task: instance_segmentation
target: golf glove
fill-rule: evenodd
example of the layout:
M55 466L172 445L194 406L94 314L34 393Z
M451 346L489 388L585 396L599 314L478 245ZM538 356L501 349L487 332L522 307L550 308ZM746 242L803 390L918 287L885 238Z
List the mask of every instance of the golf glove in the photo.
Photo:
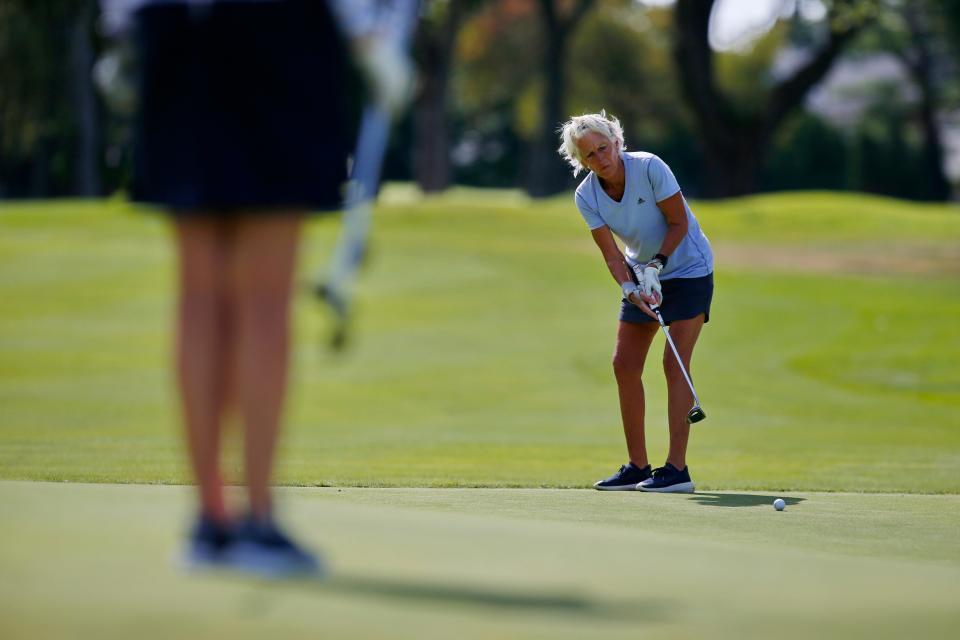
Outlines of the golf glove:
M659 262L655 261L646 264L643 268L642 275L640 282L643 293L648 296L655 298L658 305L662 302L662 287L659 279L659 275L662 269L662 265Z
M128 36L118 36L106 49L96 62L92 70L93 80L109 109L121 116L132 116L137 107L136 63L132 39Z
M407 53L386 37L374 36L366 38L355 43L355 50L361 66L370 84L376 101L393 115L397 115L406 105L412 95L413 85L413 66Z
M327 4L336 18L339 26L349 39L354 56L365 78L374 103L395 117L405 108L413 94L414 66L408 51L409 27L406 23L410 20L415 21L419 3L414 0L329 0Z
M623 293L623 297L629 302L633 303L635 302L631 299L631 295L637 294L637 300L640 301L639 295L641 288L636 284L632 282L624 282L621 286Z

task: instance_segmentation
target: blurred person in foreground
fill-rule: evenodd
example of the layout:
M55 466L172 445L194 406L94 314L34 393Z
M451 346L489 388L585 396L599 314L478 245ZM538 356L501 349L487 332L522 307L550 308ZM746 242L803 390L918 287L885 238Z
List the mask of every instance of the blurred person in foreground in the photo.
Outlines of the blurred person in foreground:
M199 490L199 508L182 560L187 568L226 567L271 577L322 573L320 559L286 534L275 521L270 485L287 384L289 344L289 306L301 227L308 213L339 209L352 139L348 139L350 116L344 99L350 42L362 58L378 89L401 91L396 62L381 59L368 3L303 0L102 0L107 28L130 36L137 75L134 156L133 200L163 207L171 219L179 269L176 332L176 375L192 471ZM243 426L245 480L248 506L241 514L231 513L225 502L220 460L223 429L235 414Z
M658 306L688 372L699 333L709 318L713 289L713 259L711 247L683 196L678 183L667 164L651 152L626 152L620 121L604 112L573 117L561 127L562 143L558 150L573 168L575 177L584 169L590 172L576 189L575 202L614 279L623 290L613 363L629 459L615 474L594 484L597 490L632 490L687 493L695 491L686 461L690 425L685 419L693 398L675 358L665 345L663 361L668 393L669 451L664 465L652 471L648 461L645 439L645 400L642 372L650 345L660 326L651 306ZM614 236L623 241L623 253Z

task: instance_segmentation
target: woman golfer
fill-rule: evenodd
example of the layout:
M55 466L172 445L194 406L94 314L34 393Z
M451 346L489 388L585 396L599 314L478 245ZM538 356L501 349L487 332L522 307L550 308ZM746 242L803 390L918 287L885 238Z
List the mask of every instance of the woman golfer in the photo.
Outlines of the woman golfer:
M576 189L575 202L623 295L613 362L629 459L614 475L593 485L598 490L632 490L693 493L694 488L685 459L690 427L685 418L694 399L674 355L665 346L663 367L667 382L670 444L665 466L650 471L645 442L645 399L642 374L646 356L660 325L650 307L658 305L678 351L688 371L694 347L704 322L708 321L713 289L713 258L710 244L685 200L671 170L659 157L647 152L626 152L620 121L604 112L574 117L562 126L560 153L573 168L574 176L584 169L590 172ZM623 253L617 245L615 235L624 243Z
M379 97L388 106L400 105L404 91L402 65L384 62L393 49L381 44L377 9L368 3L298 0L239 2L227 0L103 0L105 18L116 33L132 32L141 74L134 154L133 198L169 210L178 264L178 311L175 333L177 381L190 461L198 489L198 512L183 555L189 568L226 567L273 578L321 571L319 558L289 537L276 523L270 486L287 386L290 335L289 313L298 244L304 219L311 213L339 209L349 153L348 53L343 35L348 36ZM243 424L246 505L239 513L227 507L221 475L222 432L233 417Z

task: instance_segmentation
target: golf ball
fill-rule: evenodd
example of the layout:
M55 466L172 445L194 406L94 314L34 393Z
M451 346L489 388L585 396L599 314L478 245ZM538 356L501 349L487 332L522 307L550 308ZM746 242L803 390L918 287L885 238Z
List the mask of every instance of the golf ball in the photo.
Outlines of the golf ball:
M784 500L780 498L777 498L773 503L774 508L778 511L783 511L786 505L786 504Z

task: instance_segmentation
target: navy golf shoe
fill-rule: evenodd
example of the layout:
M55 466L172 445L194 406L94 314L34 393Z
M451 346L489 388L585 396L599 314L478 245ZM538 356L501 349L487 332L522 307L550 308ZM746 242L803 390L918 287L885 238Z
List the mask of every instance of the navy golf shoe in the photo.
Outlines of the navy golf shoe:
M670 463L665 463L664 467L658 468L653 471L652 477L640 483L638 489L642 491L652 492L673 493L694 493L695 486L690 477L688 467L685 466L683 470L679 470Z
M319 576L324 573L320 560L313 554L298 545L284 533L271 521L260 521L251 517L241 522L234 531L234 539L224 554L224 563L232 569L266 578L285 578Z
M224 555L232 540L232 534L230 528L226 525L206 516L200 515L197 519L188 537L187 544L180 561L181 565L188 570L198 570L217 567L223 565Z
M641 482L651 478L651 468L649 464L643 468L638 467L631 462L621 466L617 473L603 480L594 483L593 487L598 490L611 491L615 491L636 490Z

